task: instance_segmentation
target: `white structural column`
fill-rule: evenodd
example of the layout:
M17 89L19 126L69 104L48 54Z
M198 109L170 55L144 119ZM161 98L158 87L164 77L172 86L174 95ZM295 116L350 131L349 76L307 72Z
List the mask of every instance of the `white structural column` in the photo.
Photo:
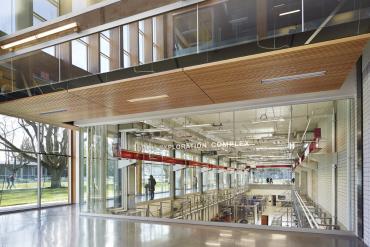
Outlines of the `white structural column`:
M175 172L172 165L171 167L170 165L169 173L170 173L169 177L170 191L170 197L173 201L175 199L176 193L176 189ZM174 148L171 152L171 157L175 158L176 154L176 150Z
M364 234L364 239L366 244L370 246L370 126L370 64L370 43L368 43L364 53L362 61L363 61L363 199L364 201L363 206L364 220L363 218Z

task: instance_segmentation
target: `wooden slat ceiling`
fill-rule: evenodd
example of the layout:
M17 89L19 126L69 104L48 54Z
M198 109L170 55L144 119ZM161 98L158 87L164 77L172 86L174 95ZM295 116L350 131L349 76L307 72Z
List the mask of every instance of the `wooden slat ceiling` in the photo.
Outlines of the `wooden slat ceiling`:
M97 85L10 101L0 104L0 113L8 115L28 118L49 123L62 123L103 117L107 117L186 107L270 97L323 91L339 89L362 52L363 48L370 38L370 34L358 36L320 43L270 52L234 59L160 73ZM261 84L261 80L276 77L321 71L327 71L326 76L314 78L277 83L267 85ZM170 97L159 100L131 103L126 100L136 98L157 96L166 94ZM60 109L64 109L68 111L46 115L39 114Z

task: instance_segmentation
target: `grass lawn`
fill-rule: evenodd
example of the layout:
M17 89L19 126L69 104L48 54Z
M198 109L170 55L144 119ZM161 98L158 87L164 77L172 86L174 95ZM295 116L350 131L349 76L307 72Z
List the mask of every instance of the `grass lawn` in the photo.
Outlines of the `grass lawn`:
M0 191L0 207L27 204L35 204L37 201L37 190L35 186L34 189L26 189L21 186L16 185L17 187L16 189ZM42 188L42 192L41 197L42 202L68 202L68 187L63 187L54 189L50 188Z

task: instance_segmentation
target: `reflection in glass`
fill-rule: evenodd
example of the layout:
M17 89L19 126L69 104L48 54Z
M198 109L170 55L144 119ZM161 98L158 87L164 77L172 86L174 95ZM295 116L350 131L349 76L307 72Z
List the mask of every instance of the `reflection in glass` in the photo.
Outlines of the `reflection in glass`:
M0 73L1 77L0 84L0 92L3 93L8 93L12 91L13 91L13 76L12 64L11 59L7 60L0 61Z
M17 90L26 89L37 87L45 85L53 84L59 81L59 59L56 57L42 50L38 50L12 59L13 75L13 91Z

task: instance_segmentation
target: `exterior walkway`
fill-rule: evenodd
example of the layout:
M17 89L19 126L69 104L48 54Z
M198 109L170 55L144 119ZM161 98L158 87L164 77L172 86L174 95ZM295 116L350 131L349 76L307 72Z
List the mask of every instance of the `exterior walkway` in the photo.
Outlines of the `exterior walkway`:
M291 233L272 231L258 230L230 229L219 227L151 223L79 216L77 206L65 206L47 209L0 215L0 247L32 246L73 247L95 246L99 247L106 246L112 247L116 246L139 247L163 247L167 246L182 247L217 246L280 247L341 247L364 246L356 238L352 237L298 233Z

